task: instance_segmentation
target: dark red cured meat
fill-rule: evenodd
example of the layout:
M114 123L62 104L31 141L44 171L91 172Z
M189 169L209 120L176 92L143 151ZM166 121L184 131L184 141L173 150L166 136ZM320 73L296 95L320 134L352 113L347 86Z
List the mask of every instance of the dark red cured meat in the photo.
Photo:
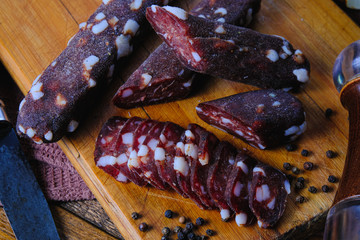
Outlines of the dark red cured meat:
M205 129L196 124L189 124L188 128L194 133L195 137L195 141L198 147L198 159L194 159L191 163L190 172L190 178L191 188L193 192L195 192L200 199L209 209L213 209L217 207L217 206L210 196L207 189L207 182L209 167L214 159L212 153L219 141L216 136L209 132Z
M197 114L202 120L246 141L253 146L260 149L273 148L289 141L294 140L305 131L306 125L304 109L301 102L296 98L290 94L281 90L272 90L261 90L246 92L207 102L201 103L196 107Z
M221 216L224 221L226 221L230 218L231 214L231 210L225 198L224 199L226 188L227 183L233 164L235 163L235 159L237 151L229 142L222 141L217 146L213 156L215 158L212 164L209 169L207 181L207 186L210 196L219 207Z
M209 209L202 202L198 196L192 191L191 186L190 178L191 172L190 173L191 164L192 160L197 158L198 155L197 146L194 142L195 141L195 137L191 131L188 128L182 135L180 140L176 146L176 152L174 160L174 169L176 173L178 183L182 191L192 200L196 203L199 208L204 209Z
M142 145L146 138L151 128L157 124L159 122L149 119L141 122L137 127L134 132L134 139L133 144L131 149L129 149L129 155L128 166L131 171L136 173L138 176L142 178L153 186L158 188L158 186L149 179L143 175L143 171L141 169L140 164L140 160L137 156L137 153L139 149L139 145ZM133 151L135 151L135 155L134 152L132 157L132 153Z
M249 196L249 205L252 210L258 221L258 225L263 228L273 227L277 223L279 219L282 215L285 209L286 205L286 197L290 192L290 185L288 180L284 174L278 170L262 163L260 163L255 166L253 170Z
M160 135L166 123L162 122L157 122L148 132L146 138L142 144L138 146L137 156L142 174L145 177L151 181L153 185L154 185L159 189L164 190L169 187L163 182L158 173L154 158L154 152L160 141Z
M132 40L138 36L137 32L146 26L145 9L154 4L163 4L163 0L145 0L141 1L127 0L112 0L103 2L85 23L80 24L80 29L69 42L64 50L34 81L30 90L21 104L17 120L17 131L39 143L57 141L67 133L75 131L81 119L85 117L99 99L104 89L113 75L115 65L132 52Z
M118 90L113 99L115 105L122 108L129 108L142 106L146 105L172 101L185 98L190 94L193 87L193 83L196 79L194 80L196 73L184 67L167 45L163 43L149 56ZM245 26L249 24L255 14L259 11L261 0L203 0L189 13L193 15L222 22L233 23L238 25Z
M116 146L115 151L118 157L116 162L114 165L115 168L119 169L120 172L131 181L136 184L140 186L144 186L147 182L136 173L130 170L128 166L128 162L130 155L130 151L132 147L134 140L134 132L139 124L145 120L138 117L133 117L128 119L121 130Z
M158 146L159 149L155 149L155 155L154 159L157 167L158 173L161 178L165 182L170 186L179 194L188 199L188 197L181 189L178 183L176 173L174 170L174 159L176 152L175 148L176 144L180 139L182 134L185 130L178 125L171 122L167 122L160 136L160 142Z
M153 7L147 9L147 19L158 34L171 48L183 65L194 71L211 75L229 80L236 81L264 88L273 88L277 89L286 88L297 88L309 80L310 64L300 50L295 50L287 40L281 37L272 35L265 35L249 29L196 17L189 14L180 8L151 6Z
M249 206L249 200L248 185L250 184L252 176L252 170L257 163L257 161L247 155L242 151L238 150L235 161L228 179L225 194L225 198L227 202L230 207L236 214L235 218L235 222L240 226L245 225L249 225L254 221L254 216Z
M116 169L113 165L116 160L116 153L114 152L117 140L121 130L127 120L127 119L120 117L115 116L109 119L103 126L97 138L95 146L94 156L95 164L116 179L120 172L117 168ZM121 178L122 182L128 182L127 178Z

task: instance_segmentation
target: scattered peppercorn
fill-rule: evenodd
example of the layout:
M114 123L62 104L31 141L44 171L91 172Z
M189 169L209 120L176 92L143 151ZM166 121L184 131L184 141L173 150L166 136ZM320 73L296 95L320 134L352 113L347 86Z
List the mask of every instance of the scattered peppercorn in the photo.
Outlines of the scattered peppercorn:
M201 240L205 240L209 238L208 237L204 235L201 235L199 239Z
M327 150L329 151L326 151L326 156L329 158L333 158L337 155L336 154L334 151L330 150Z
M302 196L300 195L296 197L296 202L301 203L303 203L305 200L306 199Z
M337 178L335 176L331 175L328 177L328 181L332 183L333 183L337 182Z
M165 213L165 217L168 218L172 218L173 216L173 212L170 210L166 210Z
M136 220L140 217L138 213L137 212L133 212L131 215L132 219Z
M190 240L195 240L196 239L196 235L192 232L191 232L187 234L187 238Z
M287 144L285 147L287 151L295 151L297 147L295 144Z
M283 168L286 170L290 170L291 168L291 167L290 163L286 162L283 164Z
M180 226L176 226L174 229L174 232L177 233L183 230L182 229Z
M139 226L139 230L143 232L147 231L148 227L148 225L147 224L143 222L143 224L142 222Z
M186 230L190 230L190 231L194 229L194 224L192 222L188 222L185 227Z
M325 117L328 118L333 114L333 110L331 108L327 108L325 111Z
M186 235L181 231L180 230L177 234L178 239L180 240L184 240L186 237Z
M205 222L205 220L203 218L199 217L196 219L196 225L199 225L200 226L204 224Z
M303 177L299 177L298 179L297 177L297 182L299 182L304 183L305 179Z
M215 231L210 229L207 229L206 232L207 235L210 236L214 236L215 235Z
M289 174L285 176L288 178L286 179L288 179L290 184L291 184L294 178L294 176L290 174Z
M162 236L161 240L168 240L170 239L166 236Z
M169 235L171 231L170 232L170 228L166 227L165 226L162 230L162 234L165 236L168 236Z
M316 193L317 192L317 188L313 186L310 186L308 189L308 191L312 193Z
M307 157L309 155L309 151L305 149L304 148L301 152L301 155L305 157Z
M179 219L179 221L182 225L183 224L186 222L186 218L183 216L182 215Z
M304 187L304 183L300 182L296 182L295 184L295 188L298 189L303 189Z
M295 174L299 174L300 172L299 168L295 167L294 167L290 170Z
M329 192L330 189L329 186L325 185L322 186L322 191L325 192Z
M303 166L304 166L304 169L309 171L313 169L313 163L311 162L305 162Z

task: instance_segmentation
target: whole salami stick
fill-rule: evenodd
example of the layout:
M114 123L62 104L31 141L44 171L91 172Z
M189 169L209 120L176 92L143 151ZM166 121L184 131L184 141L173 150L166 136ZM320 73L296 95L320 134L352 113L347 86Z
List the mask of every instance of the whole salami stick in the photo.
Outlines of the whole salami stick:
M287 40L278 36L262 34L252 30L224 23L209 20L193 16L179 8L153 6L147 9L147 18L157 33L170 47L184 65L195 71L230 80L257 86L263 88L272 88L279 89L297 88L304 83L308 81L310 68L309 63L300 50L295 50Z
M49 142L55 142L68 132L74 132L81 118L91 106L100 93L102 88L106 85L107 79L112 78L115 64L120 59L130 54L133 50L132 40L145 22L145 9L152 4L162 4L164 0L103 0L102 4L86 22L81 24L78 32L69 42L66 48L35 80L30 90L20 105L17 126L17 131L33 139L36 143Z
M118 90L113 99L115 105L122 108L129 108L158 103L163 102L169 102L187 97L191 93L194 78L196 74L182 65L168 46L163 42L139 67ZM243 26L247 25L251 22L253 15L259 12L261 0L203 0L189 13L192 15L217 21L237 24Z
M203 146L203 141L196 140L201 127L191 123L187 129L179 128L167 128L165 123L152 120L163 126L163 130L172 131L167 136L173 134L177 135L177 142L170 142L165 139L165 135L153 136L157 143L154 152L141 150L141 148L133 149L134 145L130 145L125 142L119 145L119 149L133 152L135 159L139 156L146 159L148 165L157 161L174 162L173 167L166 168L167 174L172 175L185 174L191 172L192 183L199 184L205 188L200 191L190 188L186 182L186 178L178 178L179 185L186 185L186 192L191 195L192 200L204 209L211 209L211 207L201 204L200 200L207 199L216 204L220 211L223 220L227 220L231 215L231 211L236 212L235 221L240 226L251 224L254 215L257 219L260 227L267 228L275 225L282 215L286 206L287 196L290 192L290 185L285 175L277 169L262 163L252 158L242 150L237 149L228 142L220 141L214 141L211 149ZM125 126L134 121L148 121L134 117L127 120L120 118L111 118L104 125L97 139L94 155L96 164L105 171L114 176L111 167L116 165L115 157L121 153L113 152L114 136L119 135L119 138L128 138L131 133L126 131L123 135ZM152 179L159 181L163 179L160 173L163 169L151 170ZM145 143L142 139L142 134L137 134L132 141ZM197 159L202 159L201 165L196 166L191 164ZM201 136L213 134L201 128ZM149 177L142 173L141 178L145 179ZM191 156L192 161L186 161L187 156ZM158 139L168 147L158 143L157 139ZM153 138L151 134L145 138ZM133 167L128 169L133 172ZM141 166L141 170L147 170ZM199 178L206 178L203 180L199 180ZM120 135L115 133L120 131ZM205 180L206 184L201 184Z

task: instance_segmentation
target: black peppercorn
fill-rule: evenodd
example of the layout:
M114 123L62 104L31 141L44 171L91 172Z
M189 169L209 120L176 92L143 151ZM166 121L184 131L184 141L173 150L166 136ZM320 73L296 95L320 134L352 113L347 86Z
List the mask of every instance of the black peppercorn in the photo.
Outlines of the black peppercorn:
M137 212L133 212L131 215L132 219L136 220L140 217L138 213Z
M313 186L310 186L308 189L308 191L312 193L316 193L317 192L317 188Z
M174 213L170 210L166 210L165 213L165 217L168 218L172 218L173 214Z
M148 225L147 224L143 222L143 224L142 222L139 226L139 230L143 232L147 231L148 227Z
M287 151L295 151L297 147L295 144L287 144L285 147Z
M295 188L298 189L303 189L304 188L304 184L301 182L296 182L295 184Z
M161 240L168 240L170 239L166 236L162 236Z
M294 176L289 174L285 176L288 178L286 179L288 179L290 184L291 184L294 178Z
M185 235L185 234L181 231L177 233L177 236L179 240L184 240L186 236Z
M204 235L201 235L200 238L200 240L204 240L208 239L208 237Z
M210 236L214 236L215 235L215 231L210 229L207 229L206 232L207 235Z
M185 229L190 230L190 231L194 229L194 224L190 222L188 222L185 227Z
M326 151L326 156L329 158L333 158L337 155L336 154L334 151L330 150L327 150L329 151Z
M325 117L328 118L333 114L333 110L331 108L327 108L325 111Z
M304 148L301 152L301 155L307 157L309 155L309 151L305 149Z
M311 162L305 162L303 166L305 170L308 170L309 171L313 169L313 163Z
M296 202L302 203L306 200L305 199L304 197L299 195L299 196L296 197Z
M204 224L205 222L205 220L203 218L199 217L196 219L196 225L199 225L200 226Z
M330 189L329 186L325 185L322 186L322 191L325 192L329 192Z
M191 232L187 234L187 238L190 240L195 240L196 239L196 235L193 233Z
M295 167L294 167L290 170L295 174L299 174L300 172L299 168Z
M328 177L328 181L332 183L334 183L338 180L337 179L335 176L331 175Z
M303 177L299 177L298 179L297 177L297 182L299 182L304 183L305 179Z
M168 236L169 235L171 231L170 232L170 228L166 227L165 226L162 230L162 234L165 236Z
M291 167L290 163L285 162L283 165L283 168L286 170L290 170L291 168Z

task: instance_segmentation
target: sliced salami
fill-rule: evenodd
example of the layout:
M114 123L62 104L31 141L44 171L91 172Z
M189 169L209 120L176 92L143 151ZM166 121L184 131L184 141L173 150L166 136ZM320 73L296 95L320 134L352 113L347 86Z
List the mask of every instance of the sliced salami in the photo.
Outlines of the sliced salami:
M170 186L178 193L187 199L189 197L183 192L178 183L176 173L174 170L174 160L176 152L176 143L180 141L182 134L185 130L178 125L170 122L166 122L166 124L160 136L160 142L155 151L154 156L154 160L157 167L158 173L162 180Z
M235 221L238 226L249 225L253 222L254 216L249 206L249 195L248 188L251 181L252 176L251 174L254 167L257 163L257 161L247 155L242 151L238 150L235 161L228 179L225 194L225 198L227 202L230 207L236 214Z
M117 154L115 151L117 140L120 134L122 128L127 120L127 119L119 117L112 117L104 124L97 138L95 147L94 156L95 164L104 171L112 176L119 181L124 182L128 182L128 179L116 168L114 166L116 162Z
M201 103L196 107L197 114L204 121L240 138L255 147L262 149L276 147L286 142L294 140L304 132L306 128L305 113L301 102L295 97L288 93L281 90L261 90L246 92L207 102Z
M290 192L290 185L288 180L284 174L278 170L265 164L259 163L254 167L252 175L252 179L250 188L249 199L250 207L252 210L258 221L258 225L263 228L266 228L274 226L282 215L285 209L286 205L286 197Z
M149 56L118 90L113 99L115 105L122 108L129 108L164 102L167 102L185 98L190 94L193 85L195 74L194 72L184 67L167 45L163 43ZM195 16L215 20L219 22L223 22L234 23L243 26L249 25L253 17L259 10L261 0L203 0L189 13Z
M300 50L295 50L287 40L279 36L267 35L256 32L252 30L216 21L211 21L203 18L192 16L180 8L172 7L163 7L153 6L147 9L147 18L156 32L171 48L183 65L194 71L211 75L229 80L236 81L264 88L286 89L293 88L297 88L309 80L310 64Z
M79 25L80 29L69 41L68 45L65 49L34 81L30 90L21 104L17 120L17 129L19 133L30 138L37 143L58 141L65 133L75 131L80 121L92 107L113 74L117 62L131 53L133 49L132 40L136 37L139 30L146 26L145 9L153 4L163 4L163 0L104 0L100 6L89 18L86 22Z
M176 171L177 179L179 185L182 191L202 209L208 209L202 202L198 196L192 191L190 178L191 174L190 170L191 166L191 162L198 157L198 148L195 142L195 137L191 130L187 129L183 134L180 140L176 145L176 154L174 160L174 170Z
M217 145L219 141L216 136L209 132L203 128L196 124L189 124L188 128L194 133L195 137L195 141L198 147L198 158L193 160L191 163L190 172L190 178L191 188L193 192L197 194L197 195L203 203L205 205L210 209L215 209L217 206L210 196L207 187L207 182L209 167L214 159L213 156L213 150Z
M212 164L209 169L207 181L207 187L210 195L213 200L216 203L220 210L221 217L223 221L227 221L231 216L231 209L224 197L225 195L226 187L229 175L234 164L237 151L229 142L223 141L217 145L214 155L214 160Z
M120 172L131 181L136 184L142 186L146 185L147 182L135 172L130 170L128 166L128 162L132 149L134 141L134 132L139 124L145 120L138 117L134 117L129 119L128 119L121 130L116 146L115 151L118 156L114 165L115 168L119 169Z
M163 182L158 173L157 166L156 168L154 157L156 148L159 144L160 140L160 135L163 130L165 123L161 122L158 122L149 130L145 140L139 145L137 153L137 157L139 160L139 166L141 170L143 176L147 178L154 185L159 189L164 190L168 187L165 182Z

